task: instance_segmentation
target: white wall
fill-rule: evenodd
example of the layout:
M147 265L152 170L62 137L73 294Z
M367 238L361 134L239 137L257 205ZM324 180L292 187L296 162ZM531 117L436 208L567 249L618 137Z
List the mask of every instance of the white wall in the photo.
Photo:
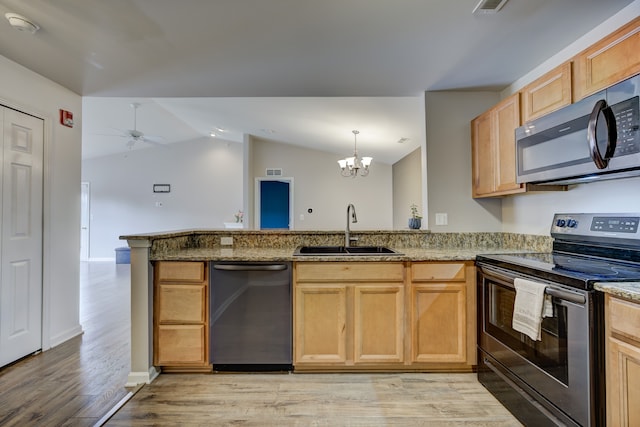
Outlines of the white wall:
M194 228L224 228L224 222L234 222L234 214L243 207L243 163L242 144L207 138L169 145L165 148L156 147L140 150L134 150L124 154L84 160L82 170L82 180L91 183L90 259L114 258L116 247L126 246L126 242L119 240L120 235ZM153 192L153 184L171 184L171 192L166 194Z
M472 232L485 231L489 232L501 230L501 199L473 199L471 195L472 181L471 164L471 120L499 101L498 93L490 92L440 91L442 92L427 92L425 97L426 109L427 182L428 187L429 229L435 232ZM435 213L448 213L448 226L435 226Z
M298 230L343 230L346 225L346 210L349 203L353 203L356 207L358 222L350 227L355 230L392 229L392 166L373 162L370 173L367 177L345 178L340 175L337 161L341 156L336 154L302 148L286 144L255 138L252 145L253 177L264 177L266 168L282 168L284 177L294 177L294 228ZM309 214L307 209L312 209L313 213ZM305 216L302 221L300 215Z
M408 218L410 218L410 207L413 203L418 206L419 213L423 215L422 208L422 149L418 148L397 162L392 167L393 184L392 188L393 204L393 228L398 230L403 229L408 229ZM426 224L423 223L422 228L426 228Z
M43 349L48 349L82 332L79 322L79 270L80 224L81 102L80 96L37 74L5 58L0 55L0 103L19 109L45 119L45 155L43 277ZM57 124L60 108L73 112L76 126L72 129Z

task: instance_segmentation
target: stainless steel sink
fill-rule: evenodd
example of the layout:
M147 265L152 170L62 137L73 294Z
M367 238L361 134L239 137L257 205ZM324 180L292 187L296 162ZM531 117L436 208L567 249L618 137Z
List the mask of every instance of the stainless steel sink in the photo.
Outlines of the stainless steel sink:
M348 247L342 246L300 246L294 251L294 256L353 256L376 255L402 255L402 254L383 246L352 246Z

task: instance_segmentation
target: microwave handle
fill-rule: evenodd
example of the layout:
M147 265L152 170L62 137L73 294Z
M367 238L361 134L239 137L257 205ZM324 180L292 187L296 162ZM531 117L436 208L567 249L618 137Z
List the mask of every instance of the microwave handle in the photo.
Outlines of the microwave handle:
M598 100L591 113L588 125L587 134L591 158L598 169L603 169L607 167L610 158L614 155L617 139L617 133L615 116L605 100ZM607 134L608 138L606 152L602 155L598 146L597 133L597 124L600 113L602 113L605 119L607 130Z

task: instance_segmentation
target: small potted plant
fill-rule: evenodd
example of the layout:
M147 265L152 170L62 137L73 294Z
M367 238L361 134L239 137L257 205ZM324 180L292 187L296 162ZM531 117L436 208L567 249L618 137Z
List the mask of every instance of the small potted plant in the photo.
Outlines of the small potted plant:
M409 220L408 224L410 229L420 229L421 225L421 220L422 216L420 215L418 211L418 207L415 203L410 206L411 213L411 217Z

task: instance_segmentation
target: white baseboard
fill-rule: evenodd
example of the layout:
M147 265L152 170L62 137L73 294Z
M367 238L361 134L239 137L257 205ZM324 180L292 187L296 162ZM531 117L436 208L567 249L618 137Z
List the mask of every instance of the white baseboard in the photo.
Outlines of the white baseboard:
M91 261L106 261L115 262L115 257L110 257L112 258L106 257L92 257L85 261L93 262Z
M160 372L156 370L155 366L151 366L148 372L131 372L129 373L125 387L135 387L139 384L144 383L149 384L158 376Z
M59 334L50 337L50 346L51 348L61 344L69 340L70 339L82 334L84 332L81 325L79 323L78 325Z

